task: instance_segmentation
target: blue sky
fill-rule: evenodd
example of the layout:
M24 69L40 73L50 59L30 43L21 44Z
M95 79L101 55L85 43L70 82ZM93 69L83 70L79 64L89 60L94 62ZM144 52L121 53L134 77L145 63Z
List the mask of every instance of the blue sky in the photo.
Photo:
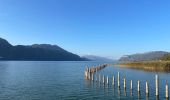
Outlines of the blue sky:
M56 44L71 52L81 55L89 54L94 55L104 56L114 58L118 58L123 55L137 53L160 50L163 51L170 51L170 0L0 0L0 37L7 39L11 44L15 45L22 44L27 45L37 43L45 43Z

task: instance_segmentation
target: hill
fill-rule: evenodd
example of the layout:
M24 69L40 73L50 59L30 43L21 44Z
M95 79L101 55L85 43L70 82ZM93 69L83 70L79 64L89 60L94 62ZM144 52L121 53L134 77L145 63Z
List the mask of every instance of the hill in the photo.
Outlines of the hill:
M170 61L170 53L165 55L159 60L167 61Z
M169 53L168 52L160 51L153 51L151 52L144 53L129 55L127 55L120 58L119 61L147 61L154 60L158 60L165 55Z
M110 58L103 57L92 55L84 55L83 58L86 58L93 61L115 61L112 59L108 59Z
M0 60L33 60L54 61L75 61L88 60L77 55L67 51L60 47L56 45L45 44L41 44L27 45L29 46L23 45L18 45L14 46L10 44L7 40L0 38Z

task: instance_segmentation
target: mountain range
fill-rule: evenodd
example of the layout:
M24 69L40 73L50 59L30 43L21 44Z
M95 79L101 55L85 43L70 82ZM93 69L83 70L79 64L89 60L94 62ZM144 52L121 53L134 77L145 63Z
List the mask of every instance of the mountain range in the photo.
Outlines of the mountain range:
M94 55L84 55L83 58L86 58L92 61L115 61L113 59L105 58L107 57L102 57Z
M169 52L161 51L151 51L153 52L139 53L130 55L126 55L120 58L119 61L146 61L155 60L159 60L164 56L168 54L169 54Z
M89 60L85 58L81 58L81 57L77 55L67 51L60 47L56 45L45 44L41 44L25 45L18 45L14 46L12 45L6 40L2 38L0 38L0 60L32 60L41 61L39 60L46 61L80 61Z

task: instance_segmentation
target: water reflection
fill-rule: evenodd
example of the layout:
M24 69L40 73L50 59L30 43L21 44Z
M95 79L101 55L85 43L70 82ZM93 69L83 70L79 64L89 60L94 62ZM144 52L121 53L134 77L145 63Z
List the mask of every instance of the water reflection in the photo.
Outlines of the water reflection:
M159 96L156 96L156 100L159 100Z
M130 92L130 96L133 97L133 90L131 88Z
M149 94L146 94L146 100L149 100Z
M138 100L141 100L141 94L139 90L138 93Z
M121 91L119 86L118 88L118 96L120 99L121 95Z
M124 96L126 96L126 88L124 88Z

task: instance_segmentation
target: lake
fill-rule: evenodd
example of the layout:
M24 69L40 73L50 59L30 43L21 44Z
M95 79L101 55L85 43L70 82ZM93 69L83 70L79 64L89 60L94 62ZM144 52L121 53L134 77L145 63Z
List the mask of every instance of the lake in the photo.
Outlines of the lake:
M156 72L147 72L140 70L130 69L124 68L120 68L117 66L109 66L102 70L97 73L99 74L109 76L109 85L103 85L102 83L94 82L85 79L84 74L85 67L88 66L90 67L105 63L106 62L83 61L75 61L77 62L71 61L0 61L0 100L129 100L135 99L141 100L150 99L156 100L155 91L155 74L158 74L160 79L159 84L159 98L160 100L165 99L165 89L166 79L170 84L170 73ZM148 80L149 86L149 98L146 97L145 92L145 81ZM121 86L120 90L117 87L117 73L120 72ZM141 91L139 96L137 90L137 80L141 80ZM127 83L126 86L126 90L124 90L123 85L123 77L126 76ZM130 80L133 80L133 92L130 91ZM111 81L113 74L116 80L115 82L115 86L113 86Z

